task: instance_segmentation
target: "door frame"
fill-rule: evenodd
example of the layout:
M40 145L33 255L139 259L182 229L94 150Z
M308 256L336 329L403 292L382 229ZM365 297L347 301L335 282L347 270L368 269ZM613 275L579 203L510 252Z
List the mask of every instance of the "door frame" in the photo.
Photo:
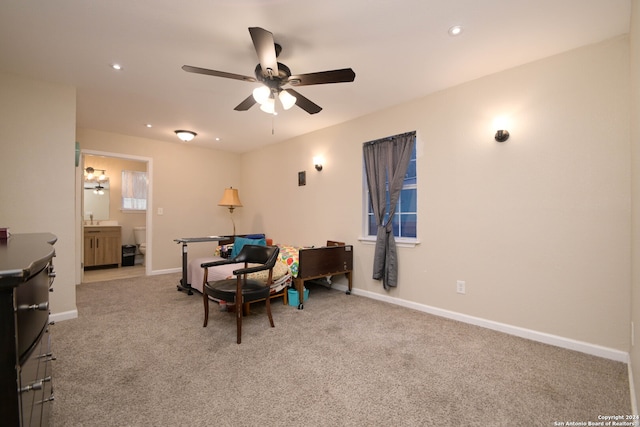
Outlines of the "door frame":
M116 158L141 162L146 164L146 168L148 179L147 210L146 211L146 237L147 247L145 257L145 275L152 275L152 240L153 184L153 159L148 157L119 153L101 151L86 149L82 149L79 174L76 185L76 189L79 195L78 219L77 227L80 244L80 262L77 263L77 270L76 275L78 283L82 283L84 276L84 271L82 267L82 259L84 252L84 240L82 236L84 217L83 207L84 205L84 181L85 155Z

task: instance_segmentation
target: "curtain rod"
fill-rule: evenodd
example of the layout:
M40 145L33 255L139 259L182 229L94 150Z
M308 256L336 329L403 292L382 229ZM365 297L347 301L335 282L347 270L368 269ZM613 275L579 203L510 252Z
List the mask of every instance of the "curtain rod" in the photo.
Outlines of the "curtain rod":
M404 137L410 136L414 136L416 135L416 131L411 131L409 132L405 132L405 133L379 139L363 143L363 145L372 145L383 142L387 141L391 141Z

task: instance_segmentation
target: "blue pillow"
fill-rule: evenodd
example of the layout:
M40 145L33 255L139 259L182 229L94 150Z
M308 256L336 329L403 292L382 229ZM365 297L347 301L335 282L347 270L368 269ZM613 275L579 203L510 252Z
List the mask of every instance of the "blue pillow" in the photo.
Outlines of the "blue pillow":
M248 244L253 245L266 246L266 240L264 237L259 239L251 239L240 237L235 237L232 251L230 256L233 258L239 254L243 246Z

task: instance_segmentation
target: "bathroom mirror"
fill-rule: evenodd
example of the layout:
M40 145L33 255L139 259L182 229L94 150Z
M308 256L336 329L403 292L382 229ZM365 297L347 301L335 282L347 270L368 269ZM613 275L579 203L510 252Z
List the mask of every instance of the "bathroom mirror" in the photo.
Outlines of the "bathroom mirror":
M93 214L93 221L110 219L110 193L108 180L98 182L96 181L84 181L84 220L90 221ZM102 187L101 189L96 187Z

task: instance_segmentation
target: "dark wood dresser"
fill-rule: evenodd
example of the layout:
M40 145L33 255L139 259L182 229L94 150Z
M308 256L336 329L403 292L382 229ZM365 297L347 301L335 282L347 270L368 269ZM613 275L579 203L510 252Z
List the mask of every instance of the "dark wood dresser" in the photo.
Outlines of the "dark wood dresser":
M51 363L53 359L50 348L49 323L49 296L55 275L52 262L55 255L53 246L58 238L52 234L48 233L15 234L7 239L0 239L0 424L4 426L48 426L51 404L53 400L52 371Z

